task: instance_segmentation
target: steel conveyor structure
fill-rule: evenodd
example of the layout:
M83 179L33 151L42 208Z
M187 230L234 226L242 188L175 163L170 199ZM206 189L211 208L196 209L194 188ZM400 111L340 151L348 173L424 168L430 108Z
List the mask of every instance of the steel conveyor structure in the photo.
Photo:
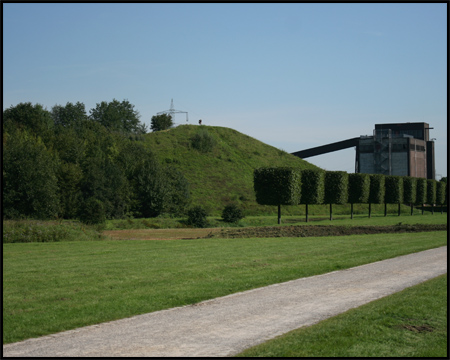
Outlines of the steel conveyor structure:
M336 151L341 150L352 147L359 147L359 137L349 139L316 147L292 153L291 154L303 159L327 153Z

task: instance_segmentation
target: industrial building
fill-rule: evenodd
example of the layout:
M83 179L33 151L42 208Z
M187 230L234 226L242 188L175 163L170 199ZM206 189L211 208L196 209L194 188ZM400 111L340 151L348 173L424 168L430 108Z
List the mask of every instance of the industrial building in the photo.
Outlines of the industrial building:
M362 136L292 153L294 155L304 159L309 157L323 154L351 147L356 147L355 168L355 173L362 173L407 176L431 179L435 179L435 162L434 139L429 139L429 132L430 128L428 123L390 123L386 124L376 124L373 132L373 136Z

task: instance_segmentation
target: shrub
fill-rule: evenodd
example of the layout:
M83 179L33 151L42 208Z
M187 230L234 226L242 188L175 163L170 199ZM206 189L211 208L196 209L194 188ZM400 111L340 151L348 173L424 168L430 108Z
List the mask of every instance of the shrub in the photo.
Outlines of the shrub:
M244 218L244 216L241 210L237 205L233 204L229 205L228 205L223 209L222 213L222 217L223 221L230 223L235 223Z
M200 206L196 206L192 208L187 212L188 217L187 220L187 224L198 228L203 228L207 227L208 223L207 218L207 213L205 209Z
M103 202L93 197L91 197L85 202L83 211L80 214L80 221L86 224L101 224L106 221L105 208Z
M211 151L215 147L216 143L215 139L209 133L206 129L202 129L194 135L191 139L191 146L201 152L206 153Z

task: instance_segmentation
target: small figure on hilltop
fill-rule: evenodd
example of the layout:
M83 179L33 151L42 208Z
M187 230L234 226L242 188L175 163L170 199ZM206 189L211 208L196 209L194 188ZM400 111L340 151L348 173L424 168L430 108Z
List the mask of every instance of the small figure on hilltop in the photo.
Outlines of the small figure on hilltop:
M202 120L200 118L199 123L199 125L202 125Z

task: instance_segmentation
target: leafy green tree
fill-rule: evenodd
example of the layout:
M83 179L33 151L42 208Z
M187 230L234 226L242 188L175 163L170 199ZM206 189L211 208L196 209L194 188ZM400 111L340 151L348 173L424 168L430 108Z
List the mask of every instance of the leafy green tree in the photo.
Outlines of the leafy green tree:
M167 114L161 114L159 115L154 115L151 120L151 130L155 132L155 131L159 131L166 130L170 128L174 125L173 120L171 115Z
M114 98L113 101L109 102L104 101L100 103L97 103L95 108L90 110L90 119L101 124L110 130L124 133L145 134L146 132L146 125L141 123L139 120L140 116L138 112L128 100L124 100L120 102Z
M343 204L347 203L348 199L348 173L341 171L326 171L325 176L325 195L324 202L330 204L330 220L332 220L332 204Z
M65 106L60 105L56 105L52 107L51 114L53 121L56 126L68 127L75 126L81 122L87 120L88 118L84 104L79 102L75 104L68 102Z
M417 189L417 178L408 176L404 176L406 177L403 177L403 188L404 193L403 198L403 202L406 203L410 204L410 214L413 215L413 211L414 207L413 205L416 201Z
M437 181L433 179L427 179L427 192L426 201L428 205L431 205L431 209L433 214L434 214L434 205L436 202L436 195Z
M370 178L370 182L369 203L369 219L371 216L371 204L373 203L377 204L381 204L384 202L385 196L385 176L381 174L369 174Z
M80 219L83 223L90 224L103 224L106 220L106 216L105 209L104 205L102 201L93 197L89 197L83 204L83 210L80 215Z
M324 199L325 191L325 171L322 170L306 169L301 171L301 204L306 204L306 222L308 222L308 204L322 204Z
M281 205L295 205L299 204L301 196L301 174L300 170L286 167L267 167L263 168L255 169L254 174L254 187L257 203L261 205L274 205L278 206L278 224L281 224Z
M82 200L82 195L80 186L83 175L82 168L77 164L62 162L57 173L60 199L60 217L68 219L75 219L80 209L80 204Z
M438 181L436 185L436 204L442 205L441 206L441 215L443 212L443 204L446 203L446 198L447 182L443 181Z
M137 167L134 176L134 181L135 191L139 202L137 205L139 213L144 217L155 217L163 213L165 207L171 194L171 189L161 165L154 159L146 159Z
M48 150L42 140L24 129L25 130L17 130L4 134L3 143L3 177L2 181L3 201L3 217L8 218L14 218L27 217L45 219L57 217L59 206L57 173L58 165L57 155Z
M52 136L53 128L54 124L50 112L43 108L42 104L37 104L33 105L30 101L25 103L20 103L17 105L4 110L2 119L4 127L6 131L12 127L23 128L27 129L36 135L40 136L45 142Z
M400 216L401 203L403 202L404 189L403 186L403 177L390 175L385 177L385 217L387 214L387 204L398 204L398 215Z
M423 178L417 178L416 183L416 204L417 204L421 205L422 209L422 216L424 212L424 205L427 201L427 179Z
M370 190L370 179L369 174L359 173L352 173L348 175L349 186L348 193L348 200L351 204L351 217L353 220L353 203L367 203L368 201Z

